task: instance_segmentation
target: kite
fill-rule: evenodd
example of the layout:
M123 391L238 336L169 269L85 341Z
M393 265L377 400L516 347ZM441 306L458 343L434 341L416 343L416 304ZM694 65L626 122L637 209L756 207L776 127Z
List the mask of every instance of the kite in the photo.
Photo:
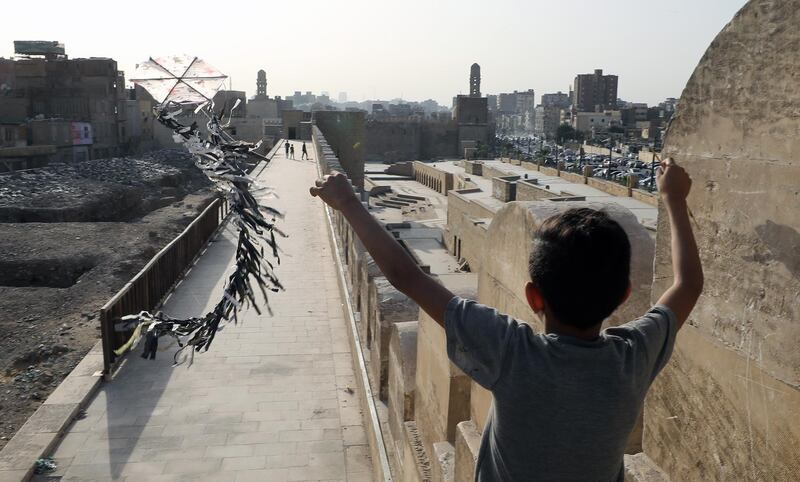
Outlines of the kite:
M251 305L260 314L254 287L262 293L267 309L270 313L268 292L277 292L284 289L275 273L275 265L265 257L264 247L268 247L276 264L280 263L279 250L275 235L287 236L275 226L276 220L283 217L279 211L259 204L251 192L256 180L245 171L245 163L250 157L267 158L255 152L261 145L236 140L224 129L229 125L224 122L225 105L220 115L215 114L213 98L227 77L202 59L183 55L160 58L151 58L138 66L132 82L144 88L158 103L154 110L156 120L173 131L173 140L184 145L195 158L195 165L203 171L215 185L216 189L228 200L233 223L238 229L235 269L227 279L221 299L210 312L203 316L184 319L172 318L159 311L153 314L146 311L122 317L114 329L120 331L134 330L128 342L114 352L119 355L134 348L141 339L145 340L142 358L154 359L158 346L158 339L165 336L174 338L180 348L174 355L175 365L182 363L181 354L188 347L190 364L195 351L208 350L223 322L231 320L237 323L237 312ZM188 108L205 117L207 134L203 134L195 121L189 126L179 123L178 118ZM229 112L229 119L239 104L238 99Z

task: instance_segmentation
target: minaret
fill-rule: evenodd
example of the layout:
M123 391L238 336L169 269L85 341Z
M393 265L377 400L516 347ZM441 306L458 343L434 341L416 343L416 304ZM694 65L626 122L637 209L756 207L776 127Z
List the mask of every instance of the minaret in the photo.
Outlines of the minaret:
M257 76L257 98L263 98L267 97L267 82L266 73L263 69L258 71Z
M477 63L473 63L470 70L470 97L481 97L480 88L480 67Z

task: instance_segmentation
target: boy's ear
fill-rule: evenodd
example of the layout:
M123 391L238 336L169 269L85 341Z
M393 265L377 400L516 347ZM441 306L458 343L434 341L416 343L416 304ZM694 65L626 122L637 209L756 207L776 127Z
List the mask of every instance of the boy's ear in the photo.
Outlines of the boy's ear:
M544 299L541 294L538 288L530 281L525 284L525 293L527 301L530 307L534 312L534 313L538 314L544 311Z

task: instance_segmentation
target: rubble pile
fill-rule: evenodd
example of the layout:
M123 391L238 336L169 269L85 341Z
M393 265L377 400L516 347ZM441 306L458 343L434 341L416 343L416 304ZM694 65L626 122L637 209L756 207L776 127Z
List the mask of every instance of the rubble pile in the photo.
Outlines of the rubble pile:
M0 176L0 222L72 222L126 220L161 207L190 192L211 185L204 174L196 168L189 153L176 150L163 150L149 153L137 158L122 158L100 159L73 164L54 164L38 169L14 172Z

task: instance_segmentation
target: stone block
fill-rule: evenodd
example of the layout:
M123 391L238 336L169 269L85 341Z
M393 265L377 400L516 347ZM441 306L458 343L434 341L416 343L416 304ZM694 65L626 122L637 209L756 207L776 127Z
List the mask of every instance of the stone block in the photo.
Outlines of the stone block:
M405 431L403 439L403 449L402 462L399 468L401 473L398 479L404 482L432 482L432 473L430 460L419 433L416 422L410 421L404 424Z
M455 448L448 442L438 442L433 445L434 450L432 464L432 482L454 482Z
M361 314L361 322L359 326L359 338L364 341L365 347L369 348L369 341L370 337L369 328L371 324L371 318L374 311L370 304L370 291L374 290L374 283L373 281L375 277L383 276L380 270L374 260L368 252L365 252L360 260L361 270L359 295L357 301L357 309ZM377 299L373 295L372 299Z
M370 293L370 304L374 310L370 320L372 324L369 331L370 365L370 379L382 401L388 398L388 384L389 341L392 325L397 322L416 321L419 314L419 306L409 298L391 285L385 277L375 277L373 281L374 288Z
M362 268L362 258L366 252L362 242L354 234L350 248L350 253L348 257L349 261L347 267L347 274L351 289L352 303L358 310L358 299L360 296L360 291Z
M669 477L645 454L641 452L633 455L625 455L624 459L625 475L625 482L670 482Z
M455 453L454 482L472 482L474 479L475 468L481 441L481 433L473 421L465 421L458 424L457 429L455 445Z
M483 163L479 161L473 161L465 160L464 163L465 172L469 174L473 175L482 176L482 171Z
M470 379L448 359L444 329L425 313L420 312L417 354L416 379L415 416L427 453L433 453L433 443L444 441L454 442L456 425L469 417Z
M473 381L471 382L470 403L470 418L481 432L485 426L493 399L492 393Z
M516 175L510 176L496 177L492 178L492 193L493 197L503 202L508 202L516 200L516 191L517 185L516 181L520 180L520 176Z
M396 453L402 453L401 447L405 429L404 422L413 420L414 412L416 356L418 321L400 322L393 325L390 339L388 383L388 422L393 441L398 448Z

